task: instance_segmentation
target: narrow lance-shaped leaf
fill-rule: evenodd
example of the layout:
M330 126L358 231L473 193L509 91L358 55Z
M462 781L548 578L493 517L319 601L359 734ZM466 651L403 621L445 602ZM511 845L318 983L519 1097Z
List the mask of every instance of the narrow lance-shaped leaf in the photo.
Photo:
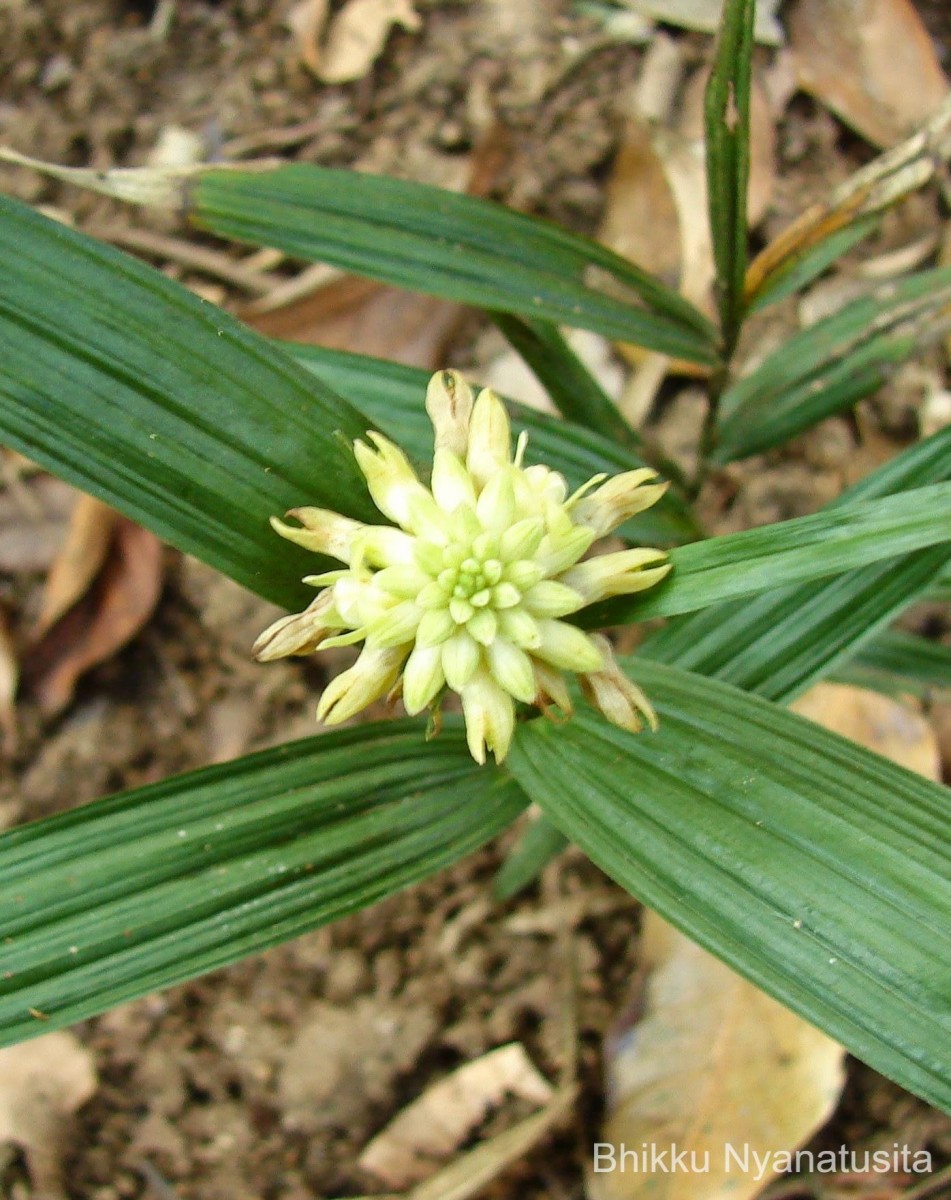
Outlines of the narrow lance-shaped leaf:
M844 573L832 579L768 591L749 600L717 605L673 621L643 644L638 653L721 679L784 704L838 667L931 586L951 557L951 545L946 543ZM826 510L951 479L951 427L903 451L841 495Z
M715 461L726 462L756 453L787 441L794 435L878 390L897 366L951 326L951 268L922 271L898 282L890 282L844 307L841 311L795 334L748 375L743 377L723 394L720 411L722 415Z
M199 167L183 170L128 169L103 172L53 166L6 152L5 157L74 183L127 200L183 210L196 225L224 237L280 249L295 257L320 261L410 290L433 294L462 303L587 328L697 362L713 362L715 334L707 319L690 303L645 272L594 241L570 233L548 222L509 210L496 203L418 183L307 164L256 163L240 167ZM627 292L633 300L618 299L618 291Z
M427 745L421 723L404 721L365 726L308 739L86 805L66 814L30 824L0 836L0 1045L33 1036L95 1014L121 1002L231 963L365 906L432 873L479 846L510 823L524 807L524 798L507 775L473 764L458 726Z
M833 674L837 680L897 695L914 695L925 697L937 690L944 691L951 690L951 647L925 637L898 630L884 630L872 639L840 669Z
M588 607L579 616L586 626L605 625L694 611L724 600L750 596L796 582L841 574L848 570L941 543L951 542L951 483L941 483L893 496L843 505L813 515L674 548L670 556L674 569L668 578L641 596L621 597Z
M735 345L743 315L743 289L747 260L747 198L750 164L750 102L755 0L725 0L712 71L705 95L705 129L709 215L716 268L716 286L723 338L727 352Z
M659 710L660 732L633 736L585 710L560 728L538 720L519 730L510 767L522 787L560 829L621 885L777 999L845 1044L857 1056L935 1105L951 1110L951 792L766 701L701 676L638 660L633 674Z
M267 519L303 502L321 504L366 520L375 512L346 441L365 433L368 420L271 343L145 265L0 196L0 440L79 487L94 494L166 539L277 603L298 608L309 597L299 578L313 568L314 557L275 538Z

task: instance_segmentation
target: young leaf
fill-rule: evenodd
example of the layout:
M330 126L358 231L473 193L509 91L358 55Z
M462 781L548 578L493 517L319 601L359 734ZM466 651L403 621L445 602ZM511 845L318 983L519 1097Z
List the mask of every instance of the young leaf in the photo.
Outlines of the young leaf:
M787 702L837 667L932 585L951 556L951 547L943 544L807 585L777 589L745 601L716 605L673 622L642 645L639 653L723 680L779 702ZM841 495L826 511L833 511L840 506L947 480L951 474L951 427L905 450Z
M798 332L753 370L725 392L721 402L721 421L715 462L726 462L754 454L789 440L792 436L879 389L896 366L951 326L951 268L922 271L901 281L885 283L870 294L852 302L831 317Z
M846 1045L857 1056L935 1105L951 1110L951 1013L948 1008L951 892L951 792L795 715L725 684L637 659L635 676L659 710L659 733L630 735L584 709L562 728L538 720L522 727L513 747L510 770L557 827L621 885L757 985Z
M320 504L369 520L375 512L346 440L364 434L367 420L273 345L153 269L0 196L0 440L85 491L91 492L172 544L191 553L273 601L295 609L308 600L299 578L314 569L314 557L276 538L267 519L301 503Z
M590 329L692 361L711 363L715 360L715 331L698 309L647 273L594 241L489 201L414 182L303 163L279 165L266 161L246 168L202 167L182 170L124 169L105 172L55 166L2 150L0 157L133 203L169 207L186 212L197 226L227 237L283 250L295 257L325 262L393 285L477 306ZM636 304L615 298L619 290L633 294Z
M473 764L458 725L427 745L420 722L402 721L368 725L304 740L88 804L66 814L27 825L0 836L0 1045L33 1036L95 1014L116 1004L223 966L370 904L456 860L505 828L523 810L524 798L508 776Z
M830 576L951 540L951 483L941 483L888 497L845 504L808 516L674 548L670 555L674 569L666 580L639 596L621 597L588 607L579 614L587 628L694 611L725 600L754 595L793 583Z
M492 888L494 897L501 902L513 897L534 881L547 864L568 846L568 839L543 815L539 815L525 830L494 878Z
M485 200L413 182L306 164L293 164L269 170L210 170L196 177L186 201L193 223L225 237L281 249L297 257L323 261L394 285L477 306L590 329L694 361L713 361L712 330L697 309L652 277L595 242ZM611 291L583 278L591 268L601 269L617 286L630 290L647 308L616 299Z
M899 630L884 630L873 638L833 676L836 680L874 689L890 694L908 694L926 697L936 690L951 690L951 647L924 637Z
M705 129L709 215L717 276L716 285L723 340L728 353L735 345L743 315L743 290L747 259L747 197L750 163L750 102L755 0L725 0L712 71L705 97Z
M745 282L747 307L756 307L789 292L788 280L800 270L804 271L803 282L812 277L806 264L819 263L822 269L869 231L876 216L933 179L951 153L951 101L950 97L922 128L903 142L880 155L831 192L828 199L812 206L760 253L750 265Z

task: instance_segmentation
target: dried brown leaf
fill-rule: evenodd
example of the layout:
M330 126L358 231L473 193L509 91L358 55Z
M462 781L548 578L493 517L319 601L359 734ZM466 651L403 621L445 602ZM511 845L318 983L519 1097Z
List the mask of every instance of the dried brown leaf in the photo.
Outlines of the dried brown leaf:
M156 606L162 586L162 545L153 534L120 516L115 524L109 550L101 570L84 595L35 642L24 665L28 680L44 711L55 714L69 703L79 678L85 671L107 660L138 633Z
M951 156L951 97L946 97L937 112L918 132L872 161L831 192L827 200L811 206L759 254L749 266L745 283L746 300L751 303L770 280L833 234L869 215L884 211L933 179L936 173Z
M0 605L0 750L11 753L15 750L17 739L16 713L14 701L19 680L19 663L5 608Z
M311 72L318 75L321 61L320 40L323 33L329 9L329 0L299 0L288 13L286 22L296 40L301 59Z
M0 571L10 574L22 572L44 572L48 570L64 540L70 514L75 502L76 493L68 484L42 473L28 479L18 474L11 474L0 494Z
M31 638L36 641L84 595L104 564L119 515L101 500L84 493L78 493L71 517L66 539L51 566L44 589L39 615Z
M242 316L248 324L265 335L385 358L408 365L434 370L441 361L443 348L460 321L463 310L461 306L438 298L413 294L370 280L346 277L328 284L312 294L269 312L246 311Z
M410 32L419 31L422 23L413 6L412 0L350 0L333 19L328 30L326 42L316 72L321 81L334 84L354 81L366 75L380 55L394 26L399 26Z
M687 1152L685 1162L698 1168L672 1172L605 1170L589 1175L588 1187L591 1200L751 1200L769 1180L754 1165L753 1151L771 1157L780 1148L797 1146L825 1121L835 1105L844 1080L842 1048L650 912L642 929L650 974L646 989L646 1012L633 1037L626 1035L607 1066L612 1106L601 1140L612 1147L652 1148ZM750 1147L750 1170L745 1170L725 1153L725 1146Z
M68 1118L95 1093L97 1080L91 1053L81 1045L72 1033L57 1031L24 1043L0 1049L0 1143L12 1142L23 1148L34 1187L33 1196L54 1200L64 1195L61 1158Z
M520 1096L541 1106L552 1100L553 1088L533 1065L521 1043L511 1043L496 1049L461 1067L429 1088L365 1147L358 1165L380 1178L388 1187L401 1188L426 1178L438 1163L448 1158L508 1094Z
M713 34L719 27L724 0L623 0L624 4L635 12L670 25ZM774 45L782 42L782 30L776 18L776 13L781 0L757 0L756 11L755 36L758 41Z
M821 683L812 688L794 703L793 708L801 715L890 759L898 764L934 780L941 779L940 752L935 733L925 718L907 705L875 692L848 685Z
M883 148L908 135L915 127L933 116L948 94L948 84L930 38L910 0L799 0L789 15L789 27L800 86L833 110L840 118L874 144Z

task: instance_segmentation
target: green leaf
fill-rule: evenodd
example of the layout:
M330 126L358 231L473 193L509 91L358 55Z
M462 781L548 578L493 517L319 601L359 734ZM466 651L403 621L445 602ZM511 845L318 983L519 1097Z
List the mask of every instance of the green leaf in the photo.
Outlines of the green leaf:
M674 548L669 555L675 569L662 583L639 595L608 600L585 609L579 615L587 627L690 612L723 601L769 591L791 583L837 575L854 568L900 556L939 543L951 541L951 483L941 483L888 497L845 504L812 515Z
M735 344L743 317L743 293L747 259L747 198L750 163L750 102L755 0L725 0L712 71L705 95L705 129L709 215L716 268L716 287L724 345L729 354Z
M548 863L566 848L568 840L544 815L540 815L526 828L494 878L492 888L496 900L505 901L513 897L533 882Z
M893 695L910 694L925 698L937 690L951 690L951 647L924 637L898 630L884 630L872 639L842 668L833 674L836 680L870 688Z
M951 547L941 545L855 570L828 580L772 590L750 600L717 605L672 622L642 645L639 653L720 679L780 702L789 702L814 682L838 668L870 638L894 620L912 602L924 594L951 558ZM905 450L840 496L827 510L951 478L951 427Z
M32 1036L95 1014L122 1002L233 962L368 905L460 858L508 826L526 803L513 781L494 768L479 768L471 761L458 725L427 745L420 722L402 720L325 734L86 805L68 813L0 835L0 1045Z
M502 313L493 314L495 322L513 347L529 366L545 388L561 415L568 420L592 430L625 446L634 447L641 441L596 379L578 358L555 325L546 322L525 320Z
M771 273L767 275L753 297L747 296L749 313L756 312L801 290L823 273L841 257L877 229L880 223L879 214L873 213L835 230L817 242L808 244L799 254L792 253L782 259Z
M621 885L764 990L845 1044L854 1054L934 1105L951 1110L951 792L776 706L721 683L640 660L634 672L660 713L659 733L633 735L584 710L560 728L539 720L521 728L509 760L515 778L555 825Z
M722 463L754 454L789 440L792 436L879 389L895 368L948 327L951 302L951 267L919 272L897 283L890 282L842 308L839 312L795 334L755 369L724 392L715 461Z
M436 295L462 303L588 329L693 361L711 363L715 357L713 329L697 309L653 277L597 243L491 202L418 183L307 164L291 164L265 170L208 169L193 179L185 200L194 223L219 235L259 245L276 247L295 257L324 262L410 290ZM615 298L619 287L632 293L646 308ZM600 280L586 281L593 267L602 273Z
M433 456L433 432L424 404L428 372L379 359L313 346L281 343L296 359L342 396L347 397L372 419L374 427L396 440L420 463L430 463ZM547 415L513 401L506 401L515 429L529 432L525 464L543 463L564 474L571 488L577 488L598 473L616 474L646 465L633 449L580 426ZM665 546L699 537L699 530L687 504L670 492L657 504L624 525L621 535L639 543Z
M367 420L273 345L153 269L0 196L0 440L76 486L97 495L176 546L195 555L265 597L291 608L300 607L310 595L299 578L314 569L315 557L275 536L267 519L303 502L331 507L362 519L373 519L374 510L346 440L363 434Z

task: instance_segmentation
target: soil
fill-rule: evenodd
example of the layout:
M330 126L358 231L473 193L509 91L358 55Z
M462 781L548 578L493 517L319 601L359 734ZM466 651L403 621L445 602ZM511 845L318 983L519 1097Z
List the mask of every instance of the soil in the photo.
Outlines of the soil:
M70 1200L308 1200L381 1190L355 1166L362 1147L409 1101L452 1068L508 1041L521 1040L538 1068L553 1080L560 1069L565 963L558 932L566 919L572 932L582 1093L570 1120L481 1193L499 1200L581 1200L583 1168L603 1110L602 1042L634 995L638 966L638 908L579 853L571 850L516 902L493 907L486 888L515 835L511 833L464 863L384 904L225 971L128 1005L76 1029L94 1055L101 1083L58 1147ZM200 136L207 157L265 154L399 174L459 187L489 134L506 134L487 189L501 200L585 232L595 231L604 203L604 184L623 129L623 98L636 77L643 50L613 41L566 1L417 0L421 32L394 32L377 66L353 85L322 86L302 67L285 0L179 1L165 29L155 27L155 5L114 0L8 0L0 5L0 140L44 160L100 167L148 162L164 130L177 126ZM45 717L28 690L18 705L19 742L6 748L0 785L0 825L43 816L90 799L310 733L323 669L305 661L253 667L247 649L275 611L205 567L168 552L164 593L155 615L128 648L83 678L74 702L56 718ZM911 375L862 408L858 420L829 420L782 454L761 457L719 476L708 489L706 518L715 529L738 528L811 512L914 434L924 387ZM71 505L67 489L43 477L24 477L0 499L0 598L17 632L28 629ZM765 238L873 153L815 102L797 95L778 120L779 187L759 237ZM951 1122L860 1064L852 1064L846 1098L814 1145L927 1144L940 1164L951 1159ZM145 228L182 239L185 231L24 171L3 168L1 189L90 230ZM661 393L653 433L676 456L692 436L697 407L679 383ZM248 297L228 280L159 254L151 260L216 301L240 309ZM880 250L939 226L938 200L919 196L884 232ZM455 331L457 360L482 366L499 346L471 320ZM0 1156L0 1197L36 1196L23 1161ZM951 61L951 25L942 0L919 4L946 65ZM29 521L29 552L3 547L11 494L16 517ZM514 1101L472 1134L501 1130L523 1111ZM710 39L676 32L693 62L708 54ZM932 610L913 619L946 634L945 616ZM944 365L936 351L923 368L942 380Z

